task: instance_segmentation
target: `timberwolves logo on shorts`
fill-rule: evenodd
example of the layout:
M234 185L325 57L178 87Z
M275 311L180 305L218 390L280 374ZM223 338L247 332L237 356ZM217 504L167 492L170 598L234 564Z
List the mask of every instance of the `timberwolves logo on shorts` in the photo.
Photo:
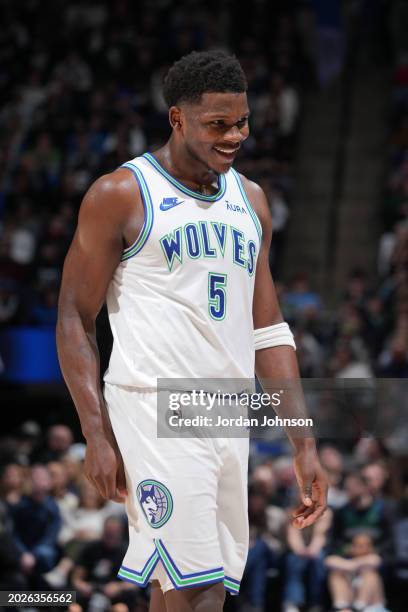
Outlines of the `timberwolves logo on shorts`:
M173 501L170 491L160 482L153 480L144 480L137 486L137 497L144 514L150 526L154 528L158 528L165 524L169 519L172 513L173 507Z

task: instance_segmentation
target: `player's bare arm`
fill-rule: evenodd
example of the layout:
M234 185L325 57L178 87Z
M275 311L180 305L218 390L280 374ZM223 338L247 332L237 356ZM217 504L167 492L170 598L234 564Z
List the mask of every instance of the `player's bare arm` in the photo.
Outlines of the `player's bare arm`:
M57 331L57 347L62 372L76 407L80 420L83 434L87 442L85 472L104 498L123 501L126 494L126 485L122 459L109 420L100 385L100 369L95 326L96 318L105 300L106 293L113 274L120 261L123 249L135 240L143 223L143 208L135 179L129 170L120 169L98 179L91 187L85 196L80 209L77 229L65 261L59 300Z
M294 512L293 525L299 528L308 526L321 516L326 509L327 489L326 477L318 459L314 437L310 432L295 436L288 427L287 434L294 449L294 468L301 495L301 504ZM253 309L254 329L266 328L283 322L269 265L269 251L272 233L272 221L266 197L259 186L243 177L245 189L262 225L262 243L257 263L254 292ZM300 382L300 377L295 350L290 345L280 345L257 350L255 354L255 372L266 392L268 390L268 380L290 380L293 387L292 401L274 409L281 417L303 417L307 414Z

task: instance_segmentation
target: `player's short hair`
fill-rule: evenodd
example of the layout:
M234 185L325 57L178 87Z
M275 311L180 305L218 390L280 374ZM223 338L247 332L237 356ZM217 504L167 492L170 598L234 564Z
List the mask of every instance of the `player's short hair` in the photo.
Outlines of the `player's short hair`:
M201 97L205 93L215 92L220 93L244 93L247 89L247 80L240 64L236 57L221 50L211 50L213 51L198 52L194 51L184 56L171 66L164 81L163 94L168 107L185 102L190 103L199 102Z

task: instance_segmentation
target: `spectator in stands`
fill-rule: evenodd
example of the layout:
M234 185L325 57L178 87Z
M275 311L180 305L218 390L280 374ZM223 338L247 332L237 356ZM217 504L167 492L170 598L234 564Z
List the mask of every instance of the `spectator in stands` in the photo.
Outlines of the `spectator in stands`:
M6 504L0 501L0 590L22 590L27 589L27 584L19 563L19 553L15 542L12 536L10 520Z
M330 371L335 378L373 378L373 373L369 364L358 356L350 343L346 341L339 342L339 344L334 354L330 364Z
M267 544L271 552L270 558L273 559L273 565L280 568L282 564L282 557L286 548L286 539L285 534L287 519L287 514L279 505L277 497L277 492L278 482L273 465L266 463L256 467L250 477L250 484L253 494L258 493L263 496L266 502L265 515L265 523L263 524L262 537Z
M280 564L280 558L268 544L267 525L267 501L265 495L255 489L249 491L248 507L250 530L249 547L248 556L243 583L243 595L250 606L247 612L262 612L266 599L266 587L267 583L268 569L272 567L279 568Z
M390 476L385 465L380 462L371 462L362 467L361 472L368 486L370 492L375 499L385 499L385 489Z
M104 500L99 494L96 488L82 475L78 483L78 489L79 497L68 490L66 484L67 473L64 465L56 463L52 468L57 480L57 490L62 497L57 498L57 502L63 506L62 514L63 522L60 534L63 555L56 567L45 576L48 583L55 588L60 588L66 584L68 575L81 552L88 543L101 538L104 522L109 512L111 503Z
M306 319L311 319L315 318L322 308L322 304L320 296L311 289L307 276L303 273L299 273L293 278L288 291L283 297L283 306L288 313L292 312L292 316L295 320L299 317Z
M375 552L372 537L363 531L355 533L345 555L329 555L325 562L329 572L329 585L334 611L355 612L362 611L387 612L384 606L384 591L379 569L381 562L381 557Z
M368 295L368 286L367 275L364 270L358 269L353 269L349 275L347 281L346 289L344 295L345 300L357 308L360 309L364 308Z
M19 502L24 491L24 470L19 464L13 463L9 463L2 467L0 475L0 498L9 505L13 505Z
M68 490L68 475L67 470L63 463L59 462L51 462L47 465L51 478L51 493L57 504L61 515L61 527L58 537L58 541L63 555L56 566L44 576L48 584L54 588L62 588L66 586L69 573L72 569L74 564L73 560L68 555L64 555L64 547L74 538L76 525L75 518L75 514L79 504L78 496Z
M373 436L362 436L353 447L353 460L361 467L367 463L378 462L382 462L386 464L389 457L389 451L381 439Z
M392 524L396 515L397 507L396 501L386 494L386 487L389 480L389 473L385 464L381 462L371 462L362 467L361 472L374 499L383 504L384 508L384 513L387 515L389 523Z
M103 531L100 538L87 544L83 549L78 559L71 578L72 587L77 593L77 602L84 606L100 606L98 610L109 610L113 603L125 602L131 611L137 600L141 596L139 589L135 584L118 580L117 576L126 548L126 543L124 537L124 527L123 522L115 517L109 517L104 522Z
M292 463L288 455L284 454L273 461L273 468L276 479L276 487L274 495L274 503L285 509L294 506L297 500L296 479Z
M262 176L259 183L264 191L268 201L272 218L273 232L273 239L270 246L270 251L269 258L271 270L274 276L278 268L281 253L284 243L287 224L290 214L289 207L285 199L283 191L273 181L269 175Z
M44 572L48 571L54 567L58 559L59 552L58 543L58 535L61 525L61 519L57 504L50 496L51 484L50 474L45 466L37 464L30 469L30 493L21 497L17 503L9 506L10 514L13 524L13 537L19 553L20 566L25 574L36 579Z
M72 445L69 451L62 456L60 461L64 466L66 470L68 479L68 489L72 492L78 496L81 482L83 477L83 466L84 456L78 456L77 451L73 452L75 446L78 445Z
M99 494L95 487L83 476L79 484L79 504L74 514L72 538L66 544L65 549L68 553L70 557L75 558L79 553L87 542L100 538L103 530L103 526L106 515L105 508L106 502Z
M286 540L284 535L287 519L285 511L279 506L277 498L277 489L278 483L274 468L270 463L264 463L255 468L250 477L250 483L253 492L259 493L265 498L266 502L265 519L266 517L266 530L264 530L263 536L277 557L282 554L286 546Z
M60 460L63 455L68 452L69 449L73 443L73 434L71 430L68 426L62 424L58 424L50 427L47 432L46 437L46 446L35 455L35 460L42 463L46 463Z
M312 526L300 531L288 523L287 536L289 551L286 557L285 568L285 581L283 595L283 612L298 612L308 603L309 611L318 612L323 610L323 602L326 574L324 564L325 550L328 532L330 528L332 518L331 511L327 510L323 516Z
M75 531L75 514L79 504L79 497L68 489L68 473L66 468L62 462L51 462L47 465L51 478L51 493L57 504L61 515L62 525L59 533L58 540L62 547L73 538Z
M325 470L327 475L329 484L328 495L328 505L333 509L339 508L345 505L347 501L347 495L342 485L344 473L344 462L342 454L334 447L329 445L325 445L319 449L319 455L321 463Z
M324 369L323 366L323 351L321 346L315 336L307 330L307 326L300 321L297 325L295 331L295 340L300 372L302 377L318 378L323 376Z
M381 353L378 362L377 372L379 377L402 378L408 378L408 353L407 342L402 335L395 335L392 339L388 347Z
M35 420L27 420L22 423L17 430L15 439L16 449L16 457L19 463L25 466L31 464L37 448L39 447L41 440L41 427Z
M370 354L373 359L378 356L384 344L387 332L388 320L388 316L383 302L379 296L375 293L371 293L367 299L364 312L364 320L365 324L364 333L364 340L370 351Z
M391 518L387 512L382 501L373 497L366 481L360 472L352 472L345 478L345 489L348 496L348 503L334 511L331 538L331 549L334 553L345 556L352 539L356 532L364 529L371 535L375 548L383 561L390 558L392 551Z

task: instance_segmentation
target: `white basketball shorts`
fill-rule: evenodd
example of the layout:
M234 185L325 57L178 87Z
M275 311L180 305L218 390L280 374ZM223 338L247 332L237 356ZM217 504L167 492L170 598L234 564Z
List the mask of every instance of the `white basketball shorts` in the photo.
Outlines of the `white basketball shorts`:
M248 552L248 521L247 500L248 438L157 438L157 394L140 392L115 385L105 384L104 394L112 426L124 461L128 491L126 506L129 520L129 547L118 575L122 579L144 587L153 579L158 580L163 591L196 587L223 582L226 590L234 594L238 594Z

